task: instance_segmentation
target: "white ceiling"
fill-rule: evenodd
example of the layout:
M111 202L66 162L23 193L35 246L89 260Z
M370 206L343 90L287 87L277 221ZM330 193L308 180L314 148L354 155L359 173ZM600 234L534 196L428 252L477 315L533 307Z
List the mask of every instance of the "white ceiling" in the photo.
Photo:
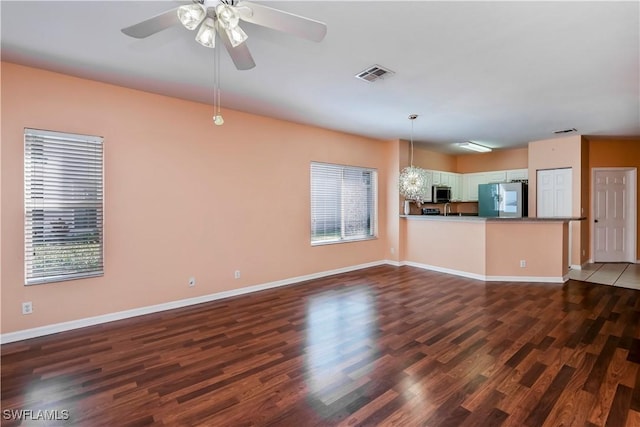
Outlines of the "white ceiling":
M257 65L253 70L237 71L225 51L221 57L222 107L383 139L410 138L409 114L417 113L413 139L444 152L459 152L452 143L473 140L494 148L519 147L530 141L555 137L552 131L574 127L583 135L640 135L640 2L542 2L328 1L258 2L327 23L327 37L318 44L247 23L240 24L249 36L248 44ZM121 34L120 29L182 4L178 2L131 1L1 1L1 59L129 87L212 104L214 52L195 43L193 33L178 25L141 41ZM370 84L353 77L375 63L396 72L392 77Z

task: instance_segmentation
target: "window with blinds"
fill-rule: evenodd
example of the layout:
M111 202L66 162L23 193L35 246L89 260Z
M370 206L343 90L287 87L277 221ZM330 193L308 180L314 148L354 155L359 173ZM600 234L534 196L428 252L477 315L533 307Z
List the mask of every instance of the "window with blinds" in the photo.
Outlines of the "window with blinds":
M372 169L321 163L311 163L311 244L334 243L338 242L374 238L376 234L377 188L377 171Z
M24 129L25 165L24 172L25 196L25 283L29 285L69 280L103 275L103 138L99 137L30 129Z

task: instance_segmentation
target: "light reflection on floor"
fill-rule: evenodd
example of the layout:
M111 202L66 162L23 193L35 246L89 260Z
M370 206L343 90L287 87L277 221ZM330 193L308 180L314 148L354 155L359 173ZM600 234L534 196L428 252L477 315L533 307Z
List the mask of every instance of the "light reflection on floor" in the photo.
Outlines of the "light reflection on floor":
M71 393L69 390L73 389L71 379L63 374L61 376L35 381L28 386L25 393L25 397L20 408L16 409L9 415L14 419L21 419L20 426L55 426L72 425L74 414L76 414L76 405L68 402L58 404L50 402L63 401ZM7 418L9 414L3 414Z
M376 358L376 345L377 331L375 299L367 286L355 286L341 291L331 291L311 297L307 305L306 330L305 367L308 388L314 397L329 405L359 386L359 381L369 373Z

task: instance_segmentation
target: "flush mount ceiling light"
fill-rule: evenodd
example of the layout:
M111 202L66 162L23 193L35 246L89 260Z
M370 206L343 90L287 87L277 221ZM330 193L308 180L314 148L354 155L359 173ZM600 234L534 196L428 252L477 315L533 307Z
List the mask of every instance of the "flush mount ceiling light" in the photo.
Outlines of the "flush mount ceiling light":
M412 114L407 117L411 120L410 161L410 166L404 168L401 172L399 179L399 193L404 196L406 200L411 200L416 202L419 206L427 197L430 191L428 176L426 170L413 166L413 134L414 120L418 117L416 114Z
M481 152L483 153L492 151L492 149L488 147L474 143L470 141L466 141L458 144L458 147L477 152Z
M326 36L326 24L318 21L266 6L241 0L195 0L190 4L182 5L166 11L136 24L122 29L123 34L137 38L146 38L179 23L189 30L196 31L196 40L202 45L209 48L215 48L216 33L227 50L237 69L246 70L255 67L255 63L245 41L249 38L240 26L240 22L254 24L290 34L313 41L319 42Z

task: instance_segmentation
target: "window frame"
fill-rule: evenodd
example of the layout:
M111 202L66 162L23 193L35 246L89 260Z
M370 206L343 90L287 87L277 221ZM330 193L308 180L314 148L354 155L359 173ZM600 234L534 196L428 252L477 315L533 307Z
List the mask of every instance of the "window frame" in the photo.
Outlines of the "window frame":
M376 168L356 166L312 161L309 168L310 174L309 178L310 182L310 240L311 246L318 246L374 240L378 238L378 200L379 196L378 189L378 171ZM327 167L341 170L343 179L345 171L352 172L370 172L370 177L371 205L368 211L368 217L370 234L365 235L351 236L345 236L345 226L344 207L342 203L342 193L344 190L344 178L341 182L340 187L341 194L340 199L340 234L339 238L333 239L314 239L314 193L313 172L314 166Z
M24 284L27 286L104 276L104 137L28 128L24 128L24 199Z

